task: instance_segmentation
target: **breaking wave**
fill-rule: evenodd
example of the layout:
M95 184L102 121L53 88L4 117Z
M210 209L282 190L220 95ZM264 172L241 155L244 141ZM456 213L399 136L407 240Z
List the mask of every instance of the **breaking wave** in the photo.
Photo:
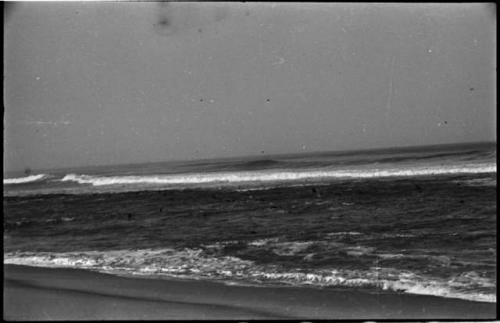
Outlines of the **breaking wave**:
M48 267L61 267L87 269L114 274L181 277L185 278L219 280L230 283L273 284L284 284L293 286L344 287L354 287L371 288L416 294L420 294L487 302L496 302L496 294L484 292L481 290L496 288L496 283L474 272L468 272L446 279L427 277L408 271L390 268L372 267L366 270L336 269L326 269L304 270L299 268L293 269L280 269L274 266L259 265L251 261L229 256L214 256L202 249L186 249L181 250L169 249L152 249L97 251L55 253L43 252L13 252L4 254L4 264L13 264Z
M94 186L140 184L173 185L180 184L231 184L273 182L330 179L355 179L387 177L398 177L453 174L476 173L487 173L496 172L496 164L486 163L488 164L476 164L444 167L438 166L386 169L328 170L330 169L300 171L278 170L234 172L193 173L185 174L152 175L138 176L133 175L127 176L96 176L81 174L67 174L60 180L64 182L69 181L76 182L80 184L90 184Z
M50 175L44 174L38 174L36 175L32 175L24 177L14 178L8 178L3 180L3 185L20 184L29 183L39 181L47 178Z

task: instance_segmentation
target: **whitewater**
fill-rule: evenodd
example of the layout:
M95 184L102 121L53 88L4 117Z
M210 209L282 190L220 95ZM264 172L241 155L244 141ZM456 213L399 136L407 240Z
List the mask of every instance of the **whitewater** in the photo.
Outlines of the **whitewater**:
M81 184L89 184L96 186L133 184L182 184L229 183L264 182L291 181L319 179L361 179L368 178L401 177L454 174L483 173L496 172L496 164L490 163L460 165L444 167L440 166L426 166L402 168L389 168L383 169L379 168L367 169L309 170L292 171L288 170L278 170L235 172L189 173L184 174L164 175L159 174L136 176L100 176L81 174L68 174L59 179L53 179L53 181L74 182ZM49 178L48 174L38 174L25 177L4 179L4 185L32 183Z
M372 292L421 294L485 302L496 302L497 205L496 200L496 146L491 143L336 153L321 153L195 161L88 167L39 171L33 174L9 174L4 179L4 263L35 266L76 268L137 277L173 277L185 279L214 280L228 284L287 286L317 288L363 289Z

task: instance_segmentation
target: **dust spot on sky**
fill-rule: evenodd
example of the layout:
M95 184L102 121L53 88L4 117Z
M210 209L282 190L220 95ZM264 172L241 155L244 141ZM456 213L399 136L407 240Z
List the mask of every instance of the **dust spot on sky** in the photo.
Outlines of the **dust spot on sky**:
M172 22L170 11L171 11L169 3L165 2L160 2L157 7L156 14L157 16L153 25L157 33L163 36L168 36L174 32Z
M170 19L169 21L168 17L164 16L165 17L162 17L158 20L157 25L161 28L168 28L170 25Z
M190 3L173 3L159 2L155 12L156 17L154 19L153 25L155 30L159 35L166 36L170 36L174 34L182 33L194 30L196 32L201 33L205 32L207 28L214 23L218 23L224 20L228 17L228 10L225 6L211 7L203 7L198 5L194 5Z

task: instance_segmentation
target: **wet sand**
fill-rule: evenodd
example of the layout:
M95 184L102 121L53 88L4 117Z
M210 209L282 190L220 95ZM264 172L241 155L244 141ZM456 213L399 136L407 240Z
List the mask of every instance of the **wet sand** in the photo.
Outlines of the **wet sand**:
M344 291L327 289L229 286L216 282L134 278L122 277L83 270L46 268L12 265L4 265L4 320L79 320L196 319L392 319L494 319L496 315L496 304L418 295L386 293L374 294L355 290Z

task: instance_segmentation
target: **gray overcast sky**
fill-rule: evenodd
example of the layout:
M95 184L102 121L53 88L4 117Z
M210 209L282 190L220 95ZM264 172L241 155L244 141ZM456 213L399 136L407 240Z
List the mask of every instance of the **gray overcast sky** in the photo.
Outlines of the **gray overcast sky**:
M251 154L356 149L477 141L496 141L496 17L492 4L434 4L182 3L119 2L57 3L18 3L7 11L4 35L5 140L4 170L46 168L236 156Z

